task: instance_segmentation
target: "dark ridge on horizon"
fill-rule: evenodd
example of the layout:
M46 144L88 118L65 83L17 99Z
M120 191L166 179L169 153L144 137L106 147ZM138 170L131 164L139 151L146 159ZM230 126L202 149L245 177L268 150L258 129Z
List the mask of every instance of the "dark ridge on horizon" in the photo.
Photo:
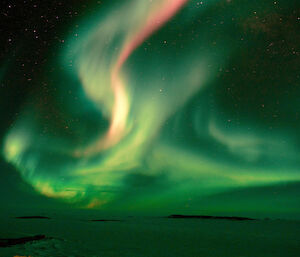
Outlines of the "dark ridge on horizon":
M4 248L5 247L10 247L15 245L24 244L30 242L42 240L47 238L46 237L45 235L35 235L37 236L24 237L20 238L16 238L2 239L0 237L0 247Z
M50 217L42 216L22 216L18 217L14 217L17 219L52 219Z
M257 220L257 219L245 217L225 216L217 216L199 215L185 215L174 214L167 216L167 218L174 219L213 219L230 220L235 220L239 221L248 220Z

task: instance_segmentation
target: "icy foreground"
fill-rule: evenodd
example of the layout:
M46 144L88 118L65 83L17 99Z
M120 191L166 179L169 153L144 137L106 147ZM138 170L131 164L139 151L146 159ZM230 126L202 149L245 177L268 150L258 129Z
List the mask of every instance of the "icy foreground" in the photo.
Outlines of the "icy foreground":
M1 217L0 230L0 238L17 238L41 234L46 235L45 239L5 248L0 248L0 257L20 256L43 257L54 256L113 257L172 257L221 257L225 256L232 257L253 257L300 256L300 221L268 220L234 221L226 220L179 219L128 217L116 219L116 217L102 217L81 218L73 216L63 216L49 219L17 219L10 217ZM102 221L106 218L111 220ZM94 222L91 220L99 220Z

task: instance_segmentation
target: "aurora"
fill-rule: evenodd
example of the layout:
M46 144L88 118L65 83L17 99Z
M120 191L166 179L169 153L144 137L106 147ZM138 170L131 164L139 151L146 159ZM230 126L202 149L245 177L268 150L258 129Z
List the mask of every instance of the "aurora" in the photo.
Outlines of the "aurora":
M210 0L204 1L182 0L127 0L106 4L106 8L98 8L71 27L64 45L49 62L49 68L40 76L47 79L49 88L58 88L52 95L49 105L40 104L41 92L35 92L23 106L22 111L7 132L3 142L2 153L6 161L14 165L23 179L42 195L64 201L85 208L146 210L152 207L183 208L193 213L202 208L200 201L236 191L284 185L300 181L299 162L299 143L296 95L288 97L281 92L299 85L299 76L294 80L297 64L291 55L288 60L277 57L273 48L282 43L282 35L274 30L280 17L286 17L286 23L280 22L282 32L293 28L286 15L293 7L293 1L287 1L280 10L274 9L274 3L260 3L261 8L257 8L257 1L232 1ZM290 70L282 70L280 78L274 79L282 61L292 63ZM262 49L270 49L272 56L266 51L256 55ZM216 210L222 209L220 205L207 207ZM289 46L296 48L296 43L289 42ZM55 72L50 72L50 67L56 67ZM283 36L285 41L288 36L287 32Z

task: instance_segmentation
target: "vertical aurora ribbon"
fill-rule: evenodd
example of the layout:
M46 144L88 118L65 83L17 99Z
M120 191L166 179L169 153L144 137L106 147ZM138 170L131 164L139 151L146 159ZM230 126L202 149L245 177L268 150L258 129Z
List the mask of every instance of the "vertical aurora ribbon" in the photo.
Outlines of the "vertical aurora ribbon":
M125 41L125 43L120 52L120 54L116 62L113 66L111 73L111 86L114 96L114 103L112 112L111 123L108 133L94 144L85 150L85 154L96 152L100 150L105 149L117 143L123 136L129 109L130 108L126 91L126 87L120 75L122 67L131 54L143 41L167 22L188 0L164 0L154 2L150 5L149 11L146 15L146 19L141 22L141 27L137 27L137 31L133 31Z

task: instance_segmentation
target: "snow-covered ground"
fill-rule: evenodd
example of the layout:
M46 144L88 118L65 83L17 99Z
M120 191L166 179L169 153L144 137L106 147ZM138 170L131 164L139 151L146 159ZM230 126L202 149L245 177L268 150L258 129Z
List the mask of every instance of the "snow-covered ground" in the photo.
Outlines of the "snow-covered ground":
M0 238L9 238L31 236L39 234L47 235L47 239L6 248L0 248L0 257L25 256L37 257L60 256L68 257L75 256L87 257L91 256L98 257L135 257L139 256L148 257L216 257L220 256L237 257L274 257L278 256L287 257L295 257L300 256L300 221L270 220L246 221L177 219L134 217L119 218L123 221L105 222L92 222L87 220L96 218L100 219L109 217L84 217L66 216L52 217L48 220L31 220L15 219L11 217L1 217L0 230Z

